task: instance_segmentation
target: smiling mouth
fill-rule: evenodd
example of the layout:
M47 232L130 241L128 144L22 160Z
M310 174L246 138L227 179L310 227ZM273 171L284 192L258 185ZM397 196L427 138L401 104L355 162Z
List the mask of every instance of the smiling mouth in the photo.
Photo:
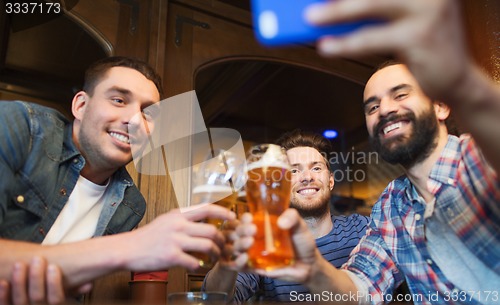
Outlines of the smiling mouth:
M126 144L130 144L130 140L129 137L115 132L109 132L110 136L122 143Z
M398 121L394 123L392 123L387 125L381 129L381 132L384 136L396 130L401 129L404 125L408 123L408 121Z
M307 189L302 189L296 192L299 193L301 195L311 195L316 193L320 190L316 188L305 188Z

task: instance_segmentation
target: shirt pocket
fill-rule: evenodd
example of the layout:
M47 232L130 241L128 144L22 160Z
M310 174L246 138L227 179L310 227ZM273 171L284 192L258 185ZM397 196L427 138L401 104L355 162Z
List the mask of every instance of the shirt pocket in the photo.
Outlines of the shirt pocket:
M46 213L47 209L41 198L30 188L22 190L18 189L11 193L10 199L3 220L0 224L0 237L8 239L25 240L30 240L34 230L39 227L41 221Z

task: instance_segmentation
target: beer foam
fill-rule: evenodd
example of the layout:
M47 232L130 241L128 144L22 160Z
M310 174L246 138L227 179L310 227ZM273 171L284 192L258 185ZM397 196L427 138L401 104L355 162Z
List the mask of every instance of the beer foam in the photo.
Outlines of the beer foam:
M282 160L283 158L283 152L280 146L274 145L269 145L265 153L264 153L259 161L249 164L247 170L249 171L256 168L267 167L278 167L288 169L290 169L290 165Z

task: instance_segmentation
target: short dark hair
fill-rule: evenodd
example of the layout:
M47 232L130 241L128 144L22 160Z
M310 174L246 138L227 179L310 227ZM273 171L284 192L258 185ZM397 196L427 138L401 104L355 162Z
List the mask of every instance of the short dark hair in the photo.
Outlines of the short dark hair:
M114 67L124 67L134 69L143 74L146 78L154 83L158 91L161 99L163 92L161 78L151 66L140 60L133 58L118 56L107 57L93 63L86 71L84 81L83 90L92 96L97 85L104 77L108 71L110 69Z
M400 65L400 64L404 65L404 63L398 60L394 59L390 59L390 60L385 61L380 64L375 68L374 73L387 67L396 65Z
M276 144L282 146L286 150L288 150L297 147L310 147L315 149L322 155L329 170L330 170L329 156L332 150L332 146L330 141L318 134L311 132L307 131L303 131L300 129L296 129L285 133L276 140Z

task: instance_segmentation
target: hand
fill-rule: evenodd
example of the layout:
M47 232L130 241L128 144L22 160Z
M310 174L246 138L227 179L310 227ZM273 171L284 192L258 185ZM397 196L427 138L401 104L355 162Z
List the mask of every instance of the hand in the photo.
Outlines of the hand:
M307 19L314 24L328 24L368 18L375 18L387 21L379 25L366 27L347 35L339 37L326 37L320 40L317 46L320 53L326 56L356 56L377 53L394 55L407 64L409 68L415 76L426 93L435 98L440 98L457 87L467 76L469 68L472 64L466 50L459 1L451 0L427 0L411 1L389 0L339 0L311 6L306 15Z
M63 286L63 277L61 271L56 265L48 264L46 260L40 257L34 257L29 265L19 262L15 264L10 281L4 280L0 280L0 305L50 304L60 304L64 302L66 298ZM85 284L69 294L79 294L89 292L92 286L91 284Z
M245 272L249 271L247 264L248 257L245 251L249 248L244 245L252 245L247 243L242 244L240 240L242 238L246 235L253 236L255 233L255 227L252 222L251 214L247 213L242 215L242 220L234 220L226 222L224 226L223 231L226 241L223 250L223 254L217 263L220 268L240 272ZM249 226L250 231L244 228ZM249 239L253 242L252 238Z
M197 207L183 212L176 210L161 215L148 224L127 234L133 235L126 239L130 244L129 248L131 253L127 268L131 270L144 271L162 270L175 266L181 266L193 270L199 268L199 260L187 252L196 252L207 253L214 258L218 258L225 243L224 234L213 225L197 221L209 218L228 220L235 220L235 214L227 209L213 204L209 204L202 207Z
M252 270L261 275L293 282L305 283L310 278L313 265L323 259L316 245L315 241L306 224L295 209L288 209L278 218L278 226L285 230L290 230L293 245L295 253L295 261L293 265L286 267L268 271L262 270ZM237 227L234 238L234 253L237 257L235 265L240 266L244 265L248 259L246 252L253 243L253 236L256 232L256 227L252 223L252 215L248 213L241 218L241 224Z

